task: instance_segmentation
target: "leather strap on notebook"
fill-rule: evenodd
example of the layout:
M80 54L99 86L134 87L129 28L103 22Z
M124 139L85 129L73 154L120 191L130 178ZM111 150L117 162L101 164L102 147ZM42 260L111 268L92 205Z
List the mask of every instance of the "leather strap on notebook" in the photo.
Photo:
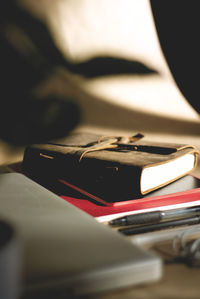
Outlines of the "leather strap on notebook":
M131 143L134 143L144 137L144 135L140 133L135 134L137 135L129 136L103 136L99 138L98 139L96 143L88 144L87 147L80 150L78 151L81 153L79 161L80 162L85 155L90 152L99 151L101 150L119 148L119 144L127 145Z

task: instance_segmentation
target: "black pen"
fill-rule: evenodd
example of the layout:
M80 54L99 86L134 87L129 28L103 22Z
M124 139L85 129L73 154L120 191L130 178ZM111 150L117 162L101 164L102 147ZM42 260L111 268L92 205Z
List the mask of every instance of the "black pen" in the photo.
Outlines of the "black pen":
M136 214L133 214L118 218L112 220L108 223L112 226L121 226L132 225L145 224L158 223L163 220L170 219L174 218L175 219L181 218L187 216L187 217L193 214L197 214L200 213L200 206L193 206L195 207L182 208L169 210L161 211L155 211Z
M118 231L126 235L130 235L146 233L159 230L173 228L179 226L188 225L199 224L200 222L200 216L195 216L191 217L182 219L167 221L154 224L140 226L124 228L119 229Z

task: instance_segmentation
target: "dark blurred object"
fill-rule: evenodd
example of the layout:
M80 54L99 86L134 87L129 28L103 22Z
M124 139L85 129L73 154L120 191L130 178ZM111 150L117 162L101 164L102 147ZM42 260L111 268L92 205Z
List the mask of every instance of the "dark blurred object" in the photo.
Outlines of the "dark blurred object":
M22 244L21 240L12 224L0 220L0 299L18 299L21 293L22 281Z
M1 80L0 93L1 97L0 116L0 137L11 144L20 145L25 145L31 143L38 143L68 135L68 132L80 121L80 113L79 109L75 103L75 99L70 97L60 98L56 93L39 97L35 90L40 85L56 74L58 70L64 69L69 75L74 73L84 77L91 78L108 75L129 74L146 75L157 72L138 61L132 61L121 58L107 56L92 58L87 61L77 63L73 63L65 57L62 54L56 46L50 33L47 26L42 21L35 17L27 10L21 6L19 1L15 0L7 0L0 3L0 70ZM66 76L65 81L67 86L72 86ZM81 91L76 91L74 97L78 97Z
M151 0L151 4L157 30L161 45L163 51L173 76L179 88L187 100L194 108L198 112L200 112L199 89L200 54L200 45L198 40L200 31L199 10L199 1L177 0L169 1Z
M68 66L67 66L70 71L78 74L88 78L93 78L102 76L113 75L130 74L145 75L158 73L157 71L153 69L148 67L144 64L138 61L134 61L122 58L112 57L107 56L104 56L100 57L96 57L83 62L78 63L74 64L68 62Z
M45 25L40 21L32 16L21 7L17 5L17 1L8 0L10 1L3 1L0 6L0 67L1 82L0 91L1 98L0 115L0 138L13 144L22 145L38 141L39 142L53 138L64 136L78 123L80 116L79 110L72 99L60 99L57 95L47 96L43 98L38 97L34 92L34 88L43 81L53 74L57 68L65 65L65 60L55 45Z

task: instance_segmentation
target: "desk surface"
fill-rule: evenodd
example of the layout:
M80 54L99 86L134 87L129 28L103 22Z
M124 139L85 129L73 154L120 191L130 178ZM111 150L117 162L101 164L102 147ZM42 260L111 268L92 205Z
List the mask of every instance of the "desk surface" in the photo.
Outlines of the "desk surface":
M108 293L104 295L100 295L95 298L100 299L115 299L128 298L147 299L145 298L152 299L157 299L155 298L163 299L174 298L172 299L195 298L195 299L199 298L200 290L199 277L200 273L200 269L193 268L189 269L184 265L178 264L180 265L164 265L164 273L163 277L160 281L153 284L137 286L137 287L127 289Z

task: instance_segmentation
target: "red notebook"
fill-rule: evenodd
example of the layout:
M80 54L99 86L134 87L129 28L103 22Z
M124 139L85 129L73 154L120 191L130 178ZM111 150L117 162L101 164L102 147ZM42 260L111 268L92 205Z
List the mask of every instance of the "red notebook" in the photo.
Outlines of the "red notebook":
M68 188L71 188L76 191L81 193L85 198L81 195L80 198L76 198L72 197L67 194L60 194L61 197L89 214L97 218L98 221L102 222L106 222L112 219L130 214L150 211L157 210L163 210L194 206L200 205L200 179L197 178L190 175L188 175L183 178L157 191L153 192L147 196L127 201L117 202L113 203L109 203L86 192L80 189L76 186L70 184L64 180L60 180L60 183L64 185Z
M55 179L34 177L32 179L57 194L62 198L94 217L100 222L106 222L115 218L135 213L139 213L156 210L166 210L178 208L196 206L200 205L200 179L191 175L186 175L186 176L168 185L145 196L133 200L109 203L100 198L97 197L63 180L55 181ZM21 164L12 165L11 169L16 172L23 172L21 168Z

